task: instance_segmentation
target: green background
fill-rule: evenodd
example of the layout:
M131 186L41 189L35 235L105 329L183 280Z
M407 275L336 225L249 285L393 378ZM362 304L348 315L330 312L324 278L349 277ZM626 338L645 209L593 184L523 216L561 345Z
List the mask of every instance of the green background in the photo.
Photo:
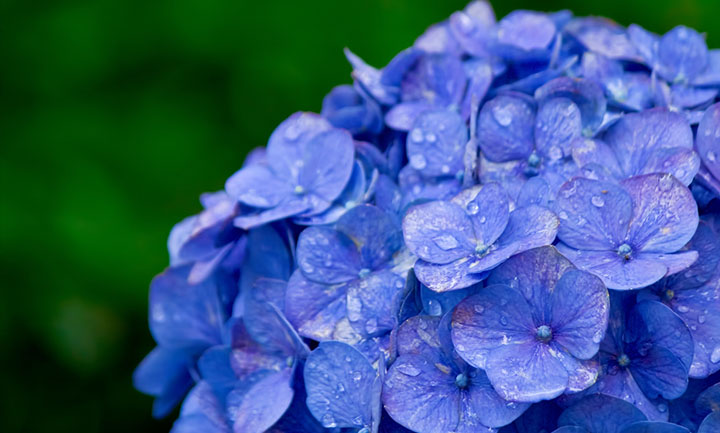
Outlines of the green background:
M0 302L0 408L0 431L161 432L170 430L170 420L155 421L150 417L151 399L132 390L130 375L134 367L153 346L146 320L148 281L167 264L165 239L174 222L199 210L198 194L220 189L251 148L265 143L274 126L296 110L319 110L323 95L333 86L351 80L341 48L348 46L373 65L381 66L428 27L464 6L464 1L417 0L305 1L294 2L225 0L66 0L0 1L0 141L2 298ZM716 0L578 1L493 1L498 17L518 8L553 10L570 7L579 15L595 14L611 17L624 24L635 22L662 33L680 22L707 33L716 28L720 5ZM720 46L720 30L708 36L709 46Z

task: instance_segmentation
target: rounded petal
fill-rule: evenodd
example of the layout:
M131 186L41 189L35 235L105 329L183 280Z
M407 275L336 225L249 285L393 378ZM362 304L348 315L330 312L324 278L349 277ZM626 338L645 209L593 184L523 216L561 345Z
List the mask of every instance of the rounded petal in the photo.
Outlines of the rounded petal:
M535 108L531 99L521 95L508 94L498 96L484 104L479 115L477 136L481 138L479 142L481 150L486 158L493 162L503 162L527 158L533 150L534 142Z
M320 341L332 339L338 324L346 315L346 284L326 285L315 283L305 278L300 270L296 270L289 280L286 295L286 315L288 319L295 327L300 335Z
M708 108L705 112L697 130L697 150L706 168L712 173L715 178L720 180L720 103L716 103Z
M464 169L463 158L463 150L468 140L468 129L462 117L456 112L448 110L436 110L425 112L416 119L407 137L407 155L410 165L427 177L448 176L453 176Z
M446 264L467 256L474 250L474 234L470 218L464 210L454 203L440 201L436 201L415 206L409 210L403 219L403 231L405 243L410 250L422 259L431 263Z
M683 26L678 26L665 34L660 40L657 55L661 73L668 81L676 81L691 80L704 71L708 62L708 50L703 36L693 29Z
M290 183L286 180L279 177L266 166L261 164L255 164L242 168L230 177L225 184L225 188L229 196L249 206L261 208L270 208L277 205L288 197L292 195L292 189Z
M334 129L319 134L303 146L301 159L297 161L296 165L301 163L298 174L298 184L303 187L307 193L316 196L328 202L332 202L342 193L352 174L354 162L354 146L352 137L346 130Z
M299 112L292 115L278 126L270 137L267 148L267 160L280 179L287 179L288 182L297 181L299 177L299 170L305 158L309 156L304 154L305 150L304 145L321 133L333 129L328 121L319 115L312 113Z
M696 231L699 219L697 206L690 190L671 175L650 174L627 179L621 183L632 198L634 206L633 216L629 226L628 238L632 247L645 252L672 253L683 247L692 237Z
M581 178L576 178L563 184L558 192L555 204L555 210L560 220L560 225L558 229L558 237L562 242L574 248L585 250L605 250L617 248L623 241L626 236L628 224L632 216L632 198L624 189L612 183Z
M582 128L592 133L598 129L602 122L606 109L606 101L602 87L595 80L573 78L569 77L559 77L547 83L535 91L535 97L541 104L546 103L555 98L566 98L573 102L575 106L564 104L566 115L570 116L575 109L579 109L581 116L582 124Z
M227 398L228 411L233 422L233 432L238 433L263 433L280 419L292 402L294 391L290 384L292 369L288 368L277 372L271 373L254 383L247 389L231 391ZM266 391L272 389L271 393Z
M349 237L358 248L365 267L375 269L391 260L393 254L403 245L401 228L391 216L377 207L370 205L360 205L354 207L345 213L337 222L336 229Z
M507 195L501 186L496 183L489 183L482 186L474 187L463 191L455 197L452 201L464 207L466 211L470 216L472 223L474 235L474 239L486 246L490 246L499 238L506 228L509 220L510 210L509 201Z
M535 128L535 134L536 148L541 155L551 161L557 160L570 154L571 142L582 134L582 120L580 111L573 101L564 97L550 99L540 105L536 119Z
M497 43L525 51L543 50L547 48L554 39L556 28L552 20L545 14L538 12L522 10L518 10L510 13L506 16L498 23L497 38Z
M664 109L652 109L637 113L626 114L606 131L604 135L604 140L613 151L625 177L653 173L657 167L648 166L655 154L663 149L680 148L693 149L693 136L691 128L684 116Z
M620 433L691 433L687 428L674 424L654 421L641 421L639 422L633 423L623 429Z
M415 273L418 279L425 285L434 291L442 293L443 292L462 289L469 287L485 279L488 276L486 272L479 271L475 274L473 267L477 265L479 261L472 257L468 256L447 264L439 264L429 263L421 259L416 262L414 266Z
M488 280L488 284L499 284L509 286L520 293L529 305L531 310L531 316L537 326L550 323L551 319L548 315L551 311L551 293L558 283L562 275L570 270L574 269L573 265L553 247L548 246L533 249L514 256L498 267L492 272Z
M552 293L552 319L550 323L553 333L553 341L565 348L575 357L582 359L589 359L597 353L600 343L603 339L608 322L610 304L607 290L600 279L586 272L575 270L569 270L562 275Z
M658 281L667 274L667 266L652 258L644 258L640 255L629 260L626 260L613 251L580 251L561 243L556 246L560 252L579 268L599 277L609 289L620 290L631 290L646 287Z
M305 277L318 283L333 284L349 281L356 278L362 267L361 259L357 247L351 239L341 232L325 227L309 227L299 235L296 253L299 267Z
M488 377L496 391L506 400L531 403L555 398L564 392L568 385L569 375L563 364L555 352L549 345L535 341L530 343L501 346L489 352L485 366Z
M502 347L517 347L522 350L519 346L532 345L534 341L535 325L532 320L532 313L527 302L517 290L504 285L491 285L481 290L478 294L468 297L457 305L452 317L452 339L457 353L469 364L479 368L485 368L488 357L493 351Z
M405 355L398 358L390 368L385 379L382 395L383 404L388 414L398 423L414 431L429 433L442 433L450 431L467 431L460 422L460 390L454 383L456 375L460 373L450 366L436 363L421 355Z
M709 414L703 421L699 428L697 433L712 433L720 431L720 411L716 411Z
M377 375L369 361L357 350L346 344L338 342L331 341L321 343L308 357L304 372L304 379L307 392L307 405L312 415L327 428L344 427L363 427L372 425L371 405L374 383Z
M594 433L621 433L623 428L635 422L645 421L646 417L636 408L631 404L617 398L601 394L594 394L584 398L563 412L558 421L559 426L570 426L570 425L582 427L588 431Z
M347 316L352 326L362 335L373 336L391 331L397 324L395 319L397 310L405 291L405 279L389 271L372 272L367 277L349 282L347 290Z

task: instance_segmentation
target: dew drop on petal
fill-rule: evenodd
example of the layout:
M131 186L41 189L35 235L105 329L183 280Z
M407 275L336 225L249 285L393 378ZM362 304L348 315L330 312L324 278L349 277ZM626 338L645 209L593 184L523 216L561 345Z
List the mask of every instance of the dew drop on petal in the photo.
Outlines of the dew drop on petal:
M717 363L720 362L720 345L718 346L716 346L711 353L710 357L710 361L713 363Z
M325 427L329 428L333 428L337 426L334 419L333 415L329 412L327 412L322 418L322 423Z
M697 322L701 324L705 323L706 319L707 318L703 315L700 315L697 320L699 321Z
M501 325L506 326L508 324L508 320L507 317L503 316L501 316L499 322L500 320Z
M715 153L712 151L708 151L706 155L707 160L711 162L715 162L717 157Z
M689 309L688 307L684 305L681 305L677 307L677 310L682 313L686 313L690 310Z
M410 136L412 141L417 142L422 142L424 138L424 134L420 128L415 128L411 131Z
M512 114L508 108L500 106L494 106L492 110L493 116L499 125L506 127L510 125L512 121Z
M425 157L421 154L415 154L410 157L410 165L414 168L418 170L421 170L425 168L427 164L427 161Z
M456 238L449 234L443 234L433 238L433 240L437 246L441 249L446 251L455 248L459 245Z
M475 312L480 314L484 312L484 307L480 304L475 304L474 306L474 310Z
M469 203L468 203L466 207L468 213L472 215L477 214L479 210L479 206L474 201Z
M408 376L414 377L418 376L421 372L421 370L414 366L415 365L404 363L406 364L402 364L398 365L397 369L402 373Z
M673 186L673 179L671 175L663 175L659 181L658 185L660 190L666 192L671 190Z
M599 196L593 196L591 199L592 204L596 207L603 207L605 203L603 198Z
M434 143L437 139L436 135L434 133L430 132L425 135L425 141L427 141L429 143Z

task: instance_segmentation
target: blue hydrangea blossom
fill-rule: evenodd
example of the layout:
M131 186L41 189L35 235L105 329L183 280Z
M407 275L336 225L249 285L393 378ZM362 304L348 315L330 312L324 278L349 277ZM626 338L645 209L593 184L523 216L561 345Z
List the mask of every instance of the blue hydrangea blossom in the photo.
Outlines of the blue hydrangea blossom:
M449 432L552 433L717 433L720 421L720 50L708 48L703 34L680 25L659 36L635 24L625 27L604 18L519 10L498 18L487 1L478 0L431 27L382 68L375 68L347 49L353 83L336 86L324 97L320 114L296 112L278 126L265 146L254 149L220 191L201 195L201 211L175 224L168 239L169 265L151 284L148 316L155 347L138 366L133 377L135 387L154 398L153 416L165 416L181 405L173 433L444 433Z

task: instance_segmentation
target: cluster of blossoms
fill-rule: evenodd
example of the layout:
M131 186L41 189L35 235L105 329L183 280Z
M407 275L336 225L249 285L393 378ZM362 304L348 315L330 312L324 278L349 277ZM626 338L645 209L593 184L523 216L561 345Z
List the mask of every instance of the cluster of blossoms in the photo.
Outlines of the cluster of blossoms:
M488 3L477 1L432 27L382 69L375 69L347 50L355 83L336 87L324 99L321 114L296 113L276 128L266 147L254 150L221 191L201 196L203 211L176 224L169 237L170 266L151 283L149 321L157 347L143 360L134 377L137 388L155 397L154 415L165 416L183 401L173 433L358 432L643 433L720 433L720 185L720 50L708 50L702 35L682 25L659 37L634 24L626 28L602 18L575 18L569 13L514 12L497 21Z

